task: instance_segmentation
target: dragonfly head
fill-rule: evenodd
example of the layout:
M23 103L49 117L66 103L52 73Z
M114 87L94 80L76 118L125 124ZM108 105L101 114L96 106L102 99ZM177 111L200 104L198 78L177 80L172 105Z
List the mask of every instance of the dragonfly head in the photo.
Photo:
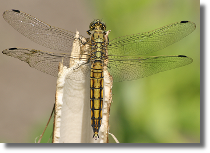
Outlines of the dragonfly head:
M97 19L91 22L89 27L90 31L95 30L106 30L106 24L103 22L101 21L103 20Z

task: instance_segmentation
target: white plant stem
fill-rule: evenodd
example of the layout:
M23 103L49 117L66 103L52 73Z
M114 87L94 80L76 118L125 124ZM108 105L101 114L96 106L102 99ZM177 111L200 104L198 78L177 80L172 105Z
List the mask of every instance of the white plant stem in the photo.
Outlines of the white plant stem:
M90 64L86 64L85 65L86 61L76 58L70 60L70 68L68 68L61 63L60 62L59 68L59 72L57 82L56 96L55 109L54 128L53 137L53 143L104 143L108 142L109 115L110 107L112 99L112 94L111 90L112 86L112 80L106 68L104 68L104 94L103 115L102 124L99 133L99 139L93 139L93 131L91 126L90 107ZM76 32L75 40L73 44L73 47L71 56L75 57L79 57L81 55L80 52L79 32Z

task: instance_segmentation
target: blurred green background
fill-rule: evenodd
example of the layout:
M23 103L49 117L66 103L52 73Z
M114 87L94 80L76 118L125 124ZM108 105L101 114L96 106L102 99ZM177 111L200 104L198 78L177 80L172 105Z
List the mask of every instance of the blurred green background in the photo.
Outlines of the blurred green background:
M111 107L110 120L110 132L114 134L121 143L200 143L200 4L199 0L104 0L80 0L76 1L72 0L67 1L63 0L58 1L54 0L40 0L34 1L20 0L16 2L9 0L1 4L0 8L2 12L8 9L18 9L34 16L41 20L54 26L72 31L79 30L81 34L87 37L86 32L91 21L98 18L103 20L107 26L107 30L111 30L109 36L109 40L121 36L150 31L172 23L184 20L188 20L194 22L197 26L194 32L182 40L160 51L142 56L171 55L185 55L193 58L193 63L183 67L156 74L149 77L137 80L118 83L114 83L113 88L113 102ZM9 73L5 70L0 83L1 98L0 101L6 101L2 104L1 117L1 132L0 142L34 142L34 139L42 133L54 102L54 98L56 79L31 68L26 64L8 57L4 55L0 55L1 62L0 69L4 69L5 66L12 66L6 69L17 73L13 77L5 75ZM19 47L41 49L46 51L46 48L40 46L23 37L19 33L14 30L1 18L1 31L2 29L1 41L6 42L1 44L1 49L12 47ZM52 128L49 128L42 142L47 142L51 134ZM9 87L8 83L3 89L4 77L12 83ZM115 141L109 136L110 143ZM14 87L14 82L20 84ZM6 103L11 106L5 107ZM21 64L18 68L14 66ZM17 97L13 94L17 93Z

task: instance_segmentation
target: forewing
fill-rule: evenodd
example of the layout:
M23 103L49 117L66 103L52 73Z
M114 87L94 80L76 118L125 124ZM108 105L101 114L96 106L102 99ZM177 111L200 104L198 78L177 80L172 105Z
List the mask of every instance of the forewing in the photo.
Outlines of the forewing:
M117 38L110 41L108 48L108 54L111 55L132 56L145 54L157 51L162 49L180 40L188 35L195 30L196 26L195 23L188 21L180 21L182 22L177 22L160 28L150 32L140 33L132 35Z
M165 71L183 66L192 63L193 60L189 57L183 55L179 55L177 56L164 56L144 57L127 57L111 56L109 60L108 66L107 66L110 73L113 78L114 81L117 82L133 80L146 77L157 73Z
M41 21L36 18L25 13L21 12L18 10L8 10L3 13L3 17L12 27L25 36L36 43L51 49L54 49L60 51L71 53L72 46L75 34L75 33L65 30L51 26ZM79 36L83 39L85 37Z

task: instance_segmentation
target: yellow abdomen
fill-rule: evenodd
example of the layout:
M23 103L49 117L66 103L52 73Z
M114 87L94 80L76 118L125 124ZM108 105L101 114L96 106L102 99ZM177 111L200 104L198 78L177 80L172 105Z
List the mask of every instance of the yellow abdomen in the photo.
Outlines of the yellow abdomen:
M91 125L93 128L94 136L95 138L99 137L98 135L99 129L101 125L102 116L103 98L103 84L104 80L103 71L103 62L100 60L96 60L92 63L91 67L90 82L90 99L91 117Z

